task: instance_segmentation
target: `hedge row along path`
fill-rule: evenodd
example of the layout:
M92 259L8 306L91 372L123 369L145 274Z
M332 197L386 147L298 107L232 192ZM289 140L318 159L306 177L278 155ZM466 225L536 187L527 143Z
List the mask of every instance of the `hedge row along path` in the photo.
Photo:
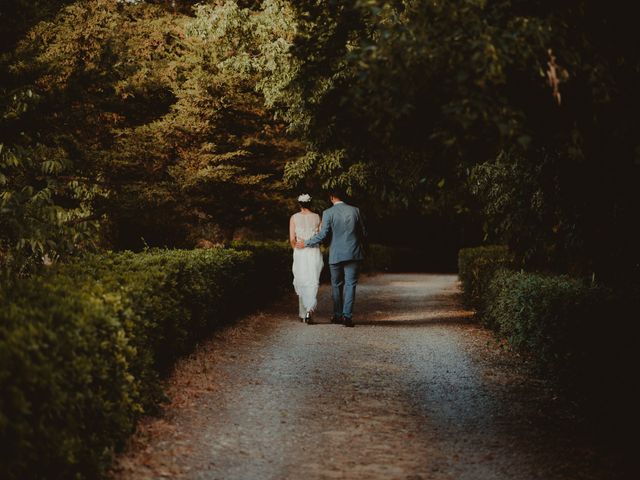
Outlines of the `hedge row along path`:
M258 479L602 479L622 478L614 453L599 451L566 402L555 397L553 390L522 367L523 362L500 346L490 334L470 321L470 313L459 308L457 279L454 275L388 274L363 278L358 291L356 329L328 324L305 326L296 320L296 299L291 296L266 311L248 318L200 346L192 356L180 362L166 386L171 400L161 417L146 419L115 466L113 478ZM327 287L321 288L319 321L326 321L330 300Z

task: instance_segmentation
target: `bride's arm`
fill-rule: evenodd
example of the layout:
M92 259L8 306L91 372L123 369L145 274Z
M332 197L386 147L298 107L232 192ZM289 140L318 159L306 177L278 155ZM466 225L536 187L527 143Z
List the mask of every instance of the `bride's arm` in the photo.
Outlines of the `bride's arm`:
M289 229L289 238L291 246L295 249L296 241L295 225L294 216L291 216L290 220Z

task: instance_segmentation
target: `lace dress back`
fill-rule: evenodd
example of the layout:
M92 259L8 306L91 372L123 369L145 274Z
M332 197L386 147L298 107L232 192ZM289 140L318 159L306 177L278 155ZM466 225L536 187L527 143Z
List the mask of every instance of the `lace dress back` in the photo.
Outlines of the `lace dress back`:
M318 232L320 224L320 218L318 214L306 214L298 213L294 215L295 231L297 239L302 240L307 240Z

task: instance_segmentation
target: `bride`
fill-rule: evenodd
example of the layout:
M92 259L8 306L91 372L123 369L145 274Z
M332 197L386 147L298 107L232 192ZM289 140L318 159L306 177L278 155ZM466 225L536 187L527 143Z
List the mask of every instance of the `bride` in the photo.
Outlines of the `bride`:
M293 250L293 263L292 270L294 278L293 282L294 288L299 298L299 317L304 323L313 324L311 317L316 307L320 273L323 267L322 255L319 247L312 248L296 249L295 247L298 240L307 240L318 232L320 228L320 216L310 210L311 197L307 194L298 196L298 203L301 210L290 217L289 239Z

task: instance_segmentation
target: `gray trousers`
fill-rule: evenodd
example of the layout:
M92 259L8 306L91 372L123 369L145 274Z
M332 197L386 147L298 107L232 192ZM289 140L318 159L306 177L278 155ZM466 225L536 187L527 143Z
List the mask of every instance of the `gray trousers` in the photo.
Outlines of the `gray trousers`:
M336 316L343 316L351 318L352 316L360 265L360 261L346 261L330 265L333 306L333 314Z

